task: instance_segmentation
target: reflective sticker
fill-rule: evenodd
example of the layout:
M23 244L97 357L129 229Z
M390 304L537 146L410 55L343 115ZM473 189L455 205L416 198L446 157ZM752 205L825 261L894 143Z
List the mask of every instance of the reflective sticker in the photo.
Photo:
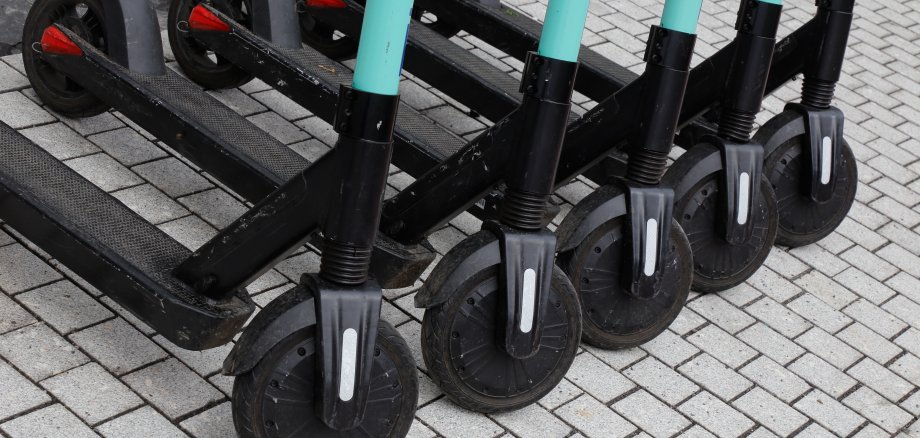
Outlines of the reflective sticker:
M831 165L832 141L830 137L824 136L822 142L821 169L820 181L823 186L830 182L831 174Z
M658 241L658 223L656 219L648 219L646 226L646 234L644 256L644 267L643 271L646 276L651 276L654 274L656 266Z
M524 271L521 310L520 330L524 333L529 333L533 327L533 320L535 312L535 299L536 273L534 269L529 268Z
M740 226L746 224L748 217L751 185L750 176L747 172L742 172L739 177L739 188L738 199L737 218L737 222Z
M343 333L342 352L340 378L339 398L343 401L348 401L352 399L354 392L356 369L357 339L357 331L352 328L348 328Z

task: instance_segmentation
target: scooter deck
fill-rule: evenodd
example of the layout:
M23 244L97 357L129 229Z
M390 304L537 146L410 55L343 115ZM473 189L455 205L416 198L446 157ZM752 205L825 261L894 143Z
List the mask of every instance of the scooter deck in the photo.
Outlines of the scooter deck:
M155 136L251 202L256 203L310 165L309 161L203 91L197 85L168 69L164 75L154 76L129 71L67 29L60 29L83 50L83 56L61 55L44 55L45 60L72 78L97 97L110 104ZM410 286L434 257L434 253L423 246L409 247L397 244L381 234L374 251L371 269L381 283L391 287ZM433 122L408 127L413 133L424 132ZM444 158L439 155L426 159L439 162Z
M175 150L222 181L230 188L251 201L258 201L310 164L307 160L202 90L196 85L167 68L164 75L140 74L126 69L67 29L62 29L83 51L83 56L61 55L46 55L45 59L94 95L117 109Z
M349 68L308 47L287 48L276 45L252 32L245 27L211 8L213 13L229 24L231 32L191 31L197 40L232 63L275 87L280 92L329 123L333 123L340 85L351 85L353 73ZM404 103L400 103L395 131L393 163L401 169L416 177L437 165L464 146L465 141Z
M416 6L432 13L443 20L464 30L516 58L523 60L528 51L536 50L542 30L542 25L535 20L497 0L417 0ZM576 82L576 90L596 101L601 101L638 77L634 72L583 45L578 56L581 65Z
M218 302L204 300L187 285L172 276L171 271L192 254L189 250L10 127L0 122L0 214L2 219L82 277L94 279L93 284L121 305L148 323L173 343L187 349L200 350L215 347L229 342L241 328L255 307L242 289L232 298Z

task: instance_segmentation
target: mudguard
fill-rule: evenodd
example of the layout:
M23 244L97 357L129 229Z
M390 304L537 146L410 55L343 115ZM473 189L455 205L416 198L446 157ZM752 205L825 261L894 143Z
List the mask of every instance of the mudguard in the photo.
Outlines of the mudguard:
M251 371L266 354L276 345L289 336L299 331L316 325L315 302L313 294L302 285L297 285L271 302L260 312L256 315L243 332L224 362L222 371L224 375L237 376Z
M626 215L627 211L627 201L625 192L619 187L612 185L605 185L592 193L576 205L568 214L557 229L557 252L561 253L573 250L592 232L605 223L615 218Z
M444 304L458 287L471 276L490 267L501 264L501 252L498 241L493 233L488 231L480 231L469 238L456 245L437 265L416 295L414 300L416 308L430 308Z
M784 111L772 118L760 127L753 137L752 142L761 144L764 148L764 156L767 157L781 145L794 138L805 134L805 126L803 117L798 113L791 111Z

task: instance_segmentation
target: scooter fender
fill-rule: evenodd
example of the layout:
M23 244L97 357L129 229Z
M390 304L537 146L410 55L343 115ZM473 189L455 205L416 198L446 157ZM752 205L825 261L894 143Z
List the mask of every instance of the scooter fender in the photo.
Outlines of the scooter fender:
M576 205L565 218L557 229L557 252L561 253L573 250L593 231L608 221L627 214L627 204L626 193L619 187L612 185L606 185L593 192Z
M416 307L425 309L434 307L444 304L465 280L476 273L497 265L501 264L501 253L499 243L490 232L480 232L456 245L434 269L425 283L415 296L414 302ZM491 240L485 245L480 244L486 238Z
M779 146L796 137L806 135L804 119L800 113L794 111L786 110L775 116L760 127L753 137L752 142L763 145L764 149L764 156L769 157Z
M299 331L316 325L315 296L302 285L298 285L283 294L271 302L260 312L253 319L244 331L224 362L222 371L224 375L237 376L251 371L266 354L276 345L289 336Z

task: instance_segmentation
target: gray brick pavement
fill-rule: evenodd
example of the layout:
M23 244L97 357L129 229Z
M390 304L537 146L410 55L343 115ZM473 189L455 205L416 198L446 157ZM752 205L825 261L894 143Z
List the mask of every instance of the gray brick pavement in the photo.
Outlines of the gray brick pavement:
M774 436L920 436L920 152L920 73L920 1L862 0L858 4L837 102L847 113L846 136L860 163L858 202L840 228L817 245L791 250L776 247L764 267L745 284L718 295L692 295L686 308L665 334L640 348L614 352L584 348L564 381L537 404L513 413L482 415L464 411L449 402L425 374L420 374L420 407L410 437L451 437ZM225 437L232 433L229 402L232 380L217 373L229 346L193 353L174 346L4 225L0 229L0 437ZM23 76L20 57L13 55L0 60L0 117L185 245L195 249L245 209L245 203L116 112L75 121L41 109ZM311 160L323 154L336 138L328 126L257 79L237 89L210 93ZM592 0L585 43L639 72L648 25L658 21L659 0L623 2ZM402 100L467 138L484 128L484 121L464 116L467 109L416 79L405 80ZM263 306L289 287L302 271L318 268L316 254L300 251L249 286L257 304ZM732 38L736 2L705 1L695 63ZM413 288L385 292L384 318L398 326L419 361L420 312L412 306ZM466 34L453 39L493 64L518 76L522 64ZM441 254L480 226L465 214L430 238ZM797 96L796 82L769 96L757 121L762 123ZM811 18L812 2L797 0L786 6L781 34ZM557 192L564 214L594 187L579 180ZM527 13L542 16L546 1L510 0ZM396 168L390 179L392 193L413 181ZM579 113L594 105L581 95Z

